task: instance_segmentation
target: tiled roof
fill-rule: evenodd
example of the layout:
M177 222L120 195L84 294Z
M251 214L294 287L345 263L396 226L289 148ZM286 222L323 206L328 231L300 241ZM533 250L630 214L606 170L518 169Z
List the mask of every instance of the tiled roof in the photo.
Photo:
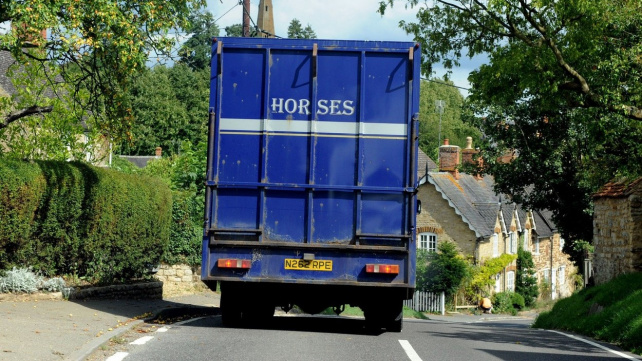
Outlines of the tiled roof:
M5 94L0 94L0 96L7 96L12 94L16 91L11 81L7 76L7 72L9 68L15 61L13 57L10 52L4 50L0 50L0 90Z
M491 176L485 176L481 181L468 174L460 174L460 179L456 180L450 173L444 172L438 173L430 173L428 179L429 182L434 185L441 194L462 218L463 221L468 224L469 228L475 232L478 237L487 237L493 234L497 213L500 209L499 198L492 189L493 181Z
M428 182L434 185L437 190L468 226L476 233L477 237L490 237L495 231L495 226L498 215L501 213L505 223L502 227L509 227L516 211L522 230L525 224L527 212L518 205L506 201L508 197L496 194L494 190L494 177L487 175L480 179L464 173L460 173L460 177L457 181L449 172L431 172L428 177ZM534 211L533 215L536 228L536 234L541 237L551 237L556 230L551 220L553 215L548 211ZM507 232L511 229L501 229Z
M605 184L597 193L593 194L593 198L605 197L606 198L613 198L628 197L642 182L642 178L639 178L634 181L629 183L621 182L612 182Z
M436 163L431 159L419 148L418 156L417 177L418 180L425 176L427 172L431 172L437 169Z

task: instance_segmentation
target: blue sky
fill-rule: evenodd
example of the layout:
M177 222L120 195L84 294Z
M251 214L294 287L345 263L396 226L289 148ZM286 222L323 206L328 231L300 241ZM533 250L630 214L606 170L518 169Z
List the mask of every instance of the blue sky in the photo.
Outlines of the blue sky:
M309 24L314 30L319 38L326 39L403 41L412 41L413 37L405 33L398 25L401 20L411 22L416 19L416 10L405 8L405 0L398 0L396 5L387 11L383 17L376 12L380 0L272 0L276 35L287 37L287 29L291 20L296 18L305 26ZM242 19L242 6L237 6L239 0L207 0L208 9L218 21L218 25L222 29L230 25L240 23ZM463 58L461 67L453 70L452 79L456 86L469 87L467 79L469 73L480 65L483 59L477 58L472 60ZM256 21L259 0L251 0L251 16ZM435 75L441 77L446 71L437 63L435 69Z

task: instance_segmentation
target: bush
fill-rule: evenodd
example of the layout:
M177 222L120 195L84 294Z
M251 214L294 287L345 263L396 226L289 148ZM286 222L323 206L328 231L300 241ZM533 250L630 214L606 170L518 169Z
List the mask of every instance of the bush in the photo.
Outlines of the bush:
M513 313L515 309L514 310L513 304L512 293L508 292L500 292L494 294L491 299L493 305L493 309L495 313Z
M524 297L520 294L515 292L511 292L511 301L514 309L520 310L525 308L525 301Z
M12 266L30 265L47 275L58 274L76 274L95 282L108 283L142 277L149 266L158 264L168 241L171 216L171 194L168 187L162 181L148 177L129 175L76 162L39 161L34 163L0 159L0 221L0 268L7 269Z
M34 164L21 161L0 158L0 269L8 269L18 254L29 241L34 230L36 214L43 196L46 184L44 176Z
M170 232L170 238L162 258L163 262L170 264L181 264L198 265L201 261L201 250L203 230L202 220L204 199L191 192L174 191L172 194L173 198L172 215L172 220Z
M470 268L467 262L458 253L456 244L452 242L443 242L438 245L438 253L428 254L429 262L422 274L418 274L418 279L426 284L418 284L418 288L423 291L434 292L444 292L447 298L453 295L458 289L464 280L470 272Z
M0 293L32 293L40 290L44 290L50 292L59 292L63 290L65 286L65 281L58 277L46 280L39 274L33 272L31 268L22 268L18 269L14 267L12 270L5 272L4 276L0 277Z

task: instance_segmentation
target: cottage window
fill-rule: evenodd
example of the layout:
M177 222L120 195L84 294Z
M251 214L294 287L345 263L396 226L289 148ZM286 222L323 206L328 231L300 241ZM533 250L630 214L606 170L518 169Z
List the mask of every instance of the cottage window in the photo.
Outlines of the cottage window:
M559 278L558 283L561 285L565 283L565 266L561 266L559 267L558 276Z
M419 248L425 250L429 252L436 252L437 250L437 235L433 233L421 233L420 236Z
M517 251L517 233L515 232L510 232L509 235L509 246L508 253L511 254L515 254Z
M514 271L510 271L506 273L507 281L506 287L506 291L513 292L515 291L515 273Z
M499 273L495 275L495 292L497 293L501 292L501 281L500 283L501 278L501 274Z
M559 250L562 251L563 251L564 246L565 244L565 240L562 238L560 238L560 243Z
M499 244L498 235L496 232L492 237L492 246L493 258L498 257L499 255Z
M534 241L534 253L535 255L539 255L540 251L540 242L539 238L536 238Z
M524 251L530 251L529 245L530 233L528 229L524 229L524 231L522 235L523 237L523 247Z
M544 282L545 282L549 284L551 283L550 280L550 269L545 269L542 271L542 275Z

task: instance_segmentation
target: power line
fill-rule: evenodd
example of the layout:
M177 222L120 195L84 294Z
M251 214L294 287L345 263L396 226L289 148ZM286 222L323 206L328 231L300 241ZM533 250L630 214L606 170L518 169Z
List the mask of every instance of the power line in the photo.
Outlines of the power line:
M243 6L243 10L245 14L246 13L252 23L254 27L255 31L277 38L282 38L280 39L284 38L275 34L270 33L258 27L254 21L250 13Z
M235 5L230 9L214 21L215 23L230 12L236 8L236 7L240 4L238 3Z

